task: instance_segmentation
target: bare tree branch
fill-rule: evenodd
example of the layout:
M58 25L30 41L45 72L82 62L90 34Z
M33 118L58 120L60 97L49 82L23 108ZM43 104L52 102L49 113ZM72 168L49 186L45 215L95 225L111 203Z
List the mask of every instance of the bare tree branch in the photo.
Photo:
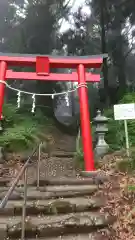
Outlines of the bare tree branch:
M131 47L124 56L125 60L127 58L130 53L131 53L134 48L135 47Z

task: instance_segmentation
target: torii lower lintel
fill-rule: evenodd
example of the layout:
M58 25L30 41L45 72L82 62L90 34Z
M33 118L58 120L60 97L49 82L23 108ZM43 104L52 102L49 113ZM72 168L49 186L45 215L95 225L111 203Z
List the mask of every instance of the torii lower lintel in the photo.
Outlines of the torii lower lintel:
M78 91L80 103L80 111L81 127L84 157L85 167L85 171L89 172L95 170L94 164L94 160L92 142L92 135L90 125L90 121L88 99L88 92L86 82L97 82L100 80L100 76L95 74L86 73L86 68L100 68L103 62L103 58L107 56L107 55L79 57L60 57L62 56L56 57L52 56L20 55L19 56L8 54L0 54L0 80L6 81L8 79L14 79L37 80L61 81L78 81L80 87L79 87ZM31 72L27 73L23 72L14 72L8 69L8 68L12 66L35 66L35 73ZM54 74L50 72L50 68L74 68L78 71L76 73L68 74ZM0 120L2 120L2 108L4 100L4 94L5 84L0 82Z
M65 81L78 82L78 76L77 72L73 72L68 74L60 73L50 73L49 75L43 74L42 76L41 71L39 75L34 72L16 72L11 70L7 70L6 73L6 79L12 79L10 80L17 79L15 80L20 79L20 75L22 80L33 80L50 81ZM86 81L89 82L100 82L100 75L98 74L86 73Z

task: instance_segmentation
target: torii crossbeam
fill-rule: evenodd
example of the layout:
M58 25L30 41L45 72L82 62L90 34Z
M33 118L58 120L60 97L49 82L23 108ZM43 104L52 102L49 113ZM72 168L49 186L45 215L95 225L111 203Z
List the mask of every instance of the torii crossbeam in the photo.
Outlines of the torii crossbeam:
M86 82L100 82L100 75L98 74L86 73L86 68L100 68L103 62L103 58L107 56L106 55L79 57L58 57L52 56L20 55L6 54L0 53L0 80L6 81L9 79L22 79L26 80L59 81L74 81L80 84L78 91L80 103L80 113L82 136L83 147L85 166L85 171L94 171L95 169L94 164L94 160L92 144L92 137L90 125L90 121L88 101L88 91L86 87ZM21 66L26 67L30 66L35 67L35 72L18 72L10 70L12 66ZM51 73L51 68L68 68L75 69L78 71L74 73L67 73L63 74L57 73ZM0 120L2 120L2 109L4 101L4 97L5 85L4 83L0 83Z

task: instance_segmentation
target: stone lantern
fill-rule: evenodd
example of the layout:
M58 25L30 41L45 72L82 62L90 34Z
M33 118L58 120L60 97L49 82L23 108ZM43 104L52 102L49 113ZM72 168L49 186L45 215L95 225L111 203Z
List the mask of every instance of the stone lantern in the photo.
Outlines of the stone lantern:
M94 119L94 122L96 126L96 131L95 129L96 137L97 142L96 140L95 154L97 157L101 157L105 155L108 151L109 150L109 146L106 142L105 139L105 135L108 131L107 124L109 119L102 115L100 110L97 111L97 115Z

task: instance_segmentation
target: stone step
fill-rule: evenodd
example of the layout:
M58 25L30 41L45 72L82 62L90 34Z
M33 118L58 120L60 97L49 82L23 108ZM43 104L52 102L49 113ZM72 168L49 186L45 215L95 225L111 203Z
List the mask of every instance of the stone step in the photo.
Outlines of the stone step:
M58 157L59 158L63 158L61 157L65 158L63 157L67 158L71 158L74 157L75 153L76 152L72 152L58 151L59 150L55 151L52 153L52 156Z
M89 194L89 190L91 193L91 191L100 189L100 186L94 185L96 184L87 185L83 184L85 185L81 185L81 189L79 185L50 185L42 186L38 188L35 186L28 185L28 191L32 191L45 192L70 192L70 191L74 192L78 192L78 191L82 192L87 191ZM24 186L19 186L15 188L15 191L24 193ZM9 187L0 187L0 193L7 191L8 191Z
M104 206L104 201L102 200L94 197L92 198L77 197L79 198L56 199L58 200L48 200L28 201L27 203L26 210L26 214L29 215L48 214L52 215L53 214L62 214L66 213L77 212L94 211ZM0 216L17 216L22 214L22 211L23 201L19 200L21 201L9 201L4 209L0 209Z
M81 177L78 173L78 175L74 177L68 177L62 176L64 177L47 178L41 177L39 182L39 186L42 186L40 187L51 185L49 186L62 185L90 185L97 184L95 185L102 184L105 182L105 176L104 179L101 175L101 177L97 176L93 177L93 176L85 178ZM3 182L4 184L0 186L11 186L12 182L12 180L11 178L9 182L9 179L5 180L3 178ZM35 180L30 180L32 181L28 181L28 185L31 186L35 186L37 185L37 181ZM24 185L24 181L22 180L21 179L18 183L18 186L22 186Z
M99 189L98 186L94 185L89 185L91 186L85 185L81 188L79 187L81 186L68 186L64 185L66 186L54 186L40 187L38 191L36 188L37 187L30 187L28 188L27 197L28 200L40 200L53 198L66 197L64 198L73 197L88 195L89 196L93 194ZM23 199L23 194L24 190L21 186L20 188L18 187L12 194L9 199L10 200L18 200ZM0 200L4 197L7 192L7 191L1 188L0 189ZM2 191L3 190L5 191Z
M61 145L60 147L58 146L55 147L54 152L58 152L56 151L60 152L64 152L68 154L68 153L75 152L75 151L74 147L73 149L69 148L70 149L65 149L65 148L64 144L63 146Z
M69 176L67 177L71 176L70 177L75 175L75 169L74 162L73 158L63 157L65 158L57 157L53 157L53 156L44 160L44 158L41 162L40 167L40 176L45 179L52 178L56 177L54 178Z
M36 182L31 185L32 184L28 185L27 184L28 191L32 191L47 192L53 192L51 191L55 192L64 191L62 192L69 191L76 191L81 190L79 191L89 190L89 188L91 192L91 189L99 189L103 187L95 184L90 183L92 184L82 184L78 185L80 184L72 184L70 185L62 183L64 184L61 185L56 184L58 185L52 184L54 183L52 179L52 181L51 184L47 184L42 186L42 183L40 187L38 187L36 186ZM3 192L7 192L9 190L10 186L1 186L0 189L0 195ZM23 193L24 191L24 185L19 185L18 187L17 185L14 191L21 192ZM45 182L43 179L43 183L46 183L46 179ZM81 185L81 187L80 189L80 185Z
M65 153L75 152L75 148L74 147L70 148L72 147L66 148L65 149L65 145L67 145L67 143L60 143L62 144L58 144L54 146L54 151L67 152Z
M62 235L73 234L90 233L99 229L107 227L111 222L112 224L112 219L105 215L94 213L84 212L86 213L74 213L62 215L45 216L31 217L27 217L26 219L26 223L25 230L26 238L35 237L35 236L40 238L47 237L57 237ZM4 217L5 218L0 218L0 224L7 224L7 237L12 238L16 238L16 239L20 238L21 232L21 217L14 217L10 218Z
M9 182L13 181L12 180L12 178L10 176L9 178L5 177L0 177L0 187L3 186L8 186Z
M73 177L69 178L63 177L64 178L59 178L51 179L53 178L47 179L40 179L40 186L53 185L80 185L78 186L83 185L90 185L95 183L95 179L93 178L89 178ZM36 186L36 181L32 181L34 182L30 185ZM96 182L97 184L97 181Z
M110 238L106 236L102 235L102 233L98 233L92 234L94 233L90 233L86 234L75 234L64 236L53 237L49 238L51 237L47 238L31 238L25 240L110 240Z
M45 192L43 191L54 192L71 192L69 191L75 192L88 191L88 192L94 189L98 189L99 188L95 185L83 185L82 184L81 189L79 185L58 185L54 186L50 186L40 187L40 191L43 192L41 191Z
M39 182L39 186L42 186L40 187L51 185L49 186L62 185L88 185L99 184L103 184L105 182L104 178L100 177L90 177L84 178L78 175L79 176L71 177L67 177L45 178L41 177ZM11 186L12 182L12 181L11 177L9 182L9 179L2 179L0 187L1 187ZM37 185L37 181L35 180L30 180L32 181L28 181L28 185L31 186L35 186ZM24 185L24 181L22 180L21 179L18 183L18 186L22 186Z

